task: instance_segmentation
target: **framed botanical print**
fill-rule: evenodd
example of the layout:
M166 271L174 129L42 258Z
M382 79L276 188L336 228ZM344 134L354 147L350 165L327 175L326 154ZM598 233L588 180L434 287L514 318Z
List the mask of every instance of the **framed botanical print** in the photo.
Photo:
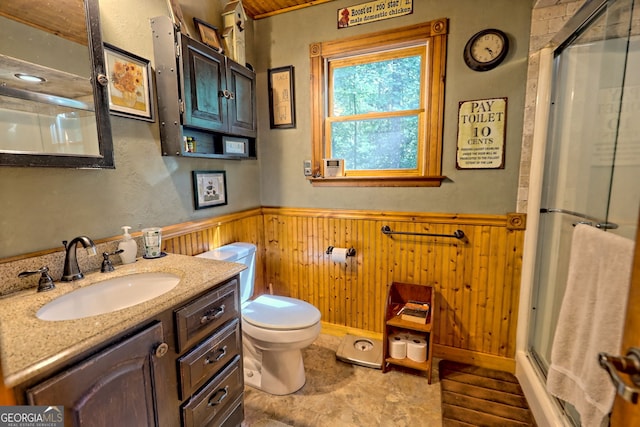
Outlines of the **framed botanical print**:
M151 80L150 76L151 72L150 61L109 44L105 43L104 48L106 72L109 80L108 93L110 113L115 115L154 122L154 113Z

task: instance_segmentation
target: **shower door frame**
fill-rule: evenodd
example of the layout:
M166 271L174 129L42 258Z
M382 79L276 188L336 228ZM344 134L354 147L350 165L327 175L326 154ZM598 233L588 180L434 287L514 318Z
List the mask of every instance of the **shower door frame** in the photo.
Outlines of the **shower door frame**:
M549 425L560 426L572 426L559 402L545 391L545 379L528 350L530 337L529 336L532 315L531 311L539 230L540 224L539 217L540 213L547 140L553 76L554 72L554 53L572 41L584 26L590 23L593 17L609 4L609 0L588 0L556 35L546 47L531 56L533 61L537 55L539 63L538 85L534 125L527 213L527 231L525 236L521 288L521 299L518 316L520 320L517 335L516 366L516 375L520 381L536 419Z

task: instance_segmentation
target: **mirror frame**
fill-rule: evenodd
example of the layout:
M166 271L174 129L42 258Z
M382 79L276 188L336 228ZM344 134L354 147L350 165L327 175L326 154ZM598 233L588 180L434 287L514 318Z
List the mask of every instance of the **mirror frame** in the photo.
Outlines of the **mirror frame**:
M40 154L30 153L26 154L4 153L0 152L0 166L48 167L102 169L115 169L113 142L111 130L108 96L108 79L105 73L105 62L100 20L99 0L84 0L85 20L87 29L88 43L91 72L91 82L93 90L93 96L100 156Z

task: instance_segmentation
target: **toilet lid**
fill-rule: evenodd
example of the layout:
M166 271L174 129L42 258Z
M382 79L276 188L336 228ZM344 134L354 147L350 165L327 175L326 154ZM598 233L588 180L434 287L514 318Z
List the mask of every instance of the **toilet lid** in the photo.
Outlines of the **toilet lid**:
M268 329L284 330L301 329L309 327L319 322L321 316L319 310L315 307L307 302L292 298L282 296L268 295L262 295L254 300L250 301L247 305L242 307L242 316L245 321L258 327Z

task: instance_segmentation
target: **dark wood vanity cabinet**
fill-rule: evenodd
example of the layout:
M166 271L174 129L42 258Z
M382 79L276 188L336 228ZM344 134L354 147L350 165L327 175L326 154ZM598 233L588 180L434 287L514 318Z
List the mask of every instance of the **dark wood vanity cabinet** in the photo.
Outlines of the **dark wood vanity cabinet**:
M155 402L165 400L166 396L160 395L164 387L154 387L154 383L161 383L163 371L155 354L156 350L163 348L163 328L161 323L156 322L152 326L49 379L27 390L28 403L34 405L64 405L65 425L74 426L155 426Z
M65 412L65 426L117 426L128 427L153 426L168 427L239 426L244 419L242 350L238 280L236 276L187 301L107 343L80 360L44 378L34 379L34 383L23 386L26 403L33 405L63 405Z
M256 158L256 137L257 133L255 73L243 65L235 62L208 46L177 31L169 18L162 16L151 19L153 33L155 68L161 141L163 155L196 157L233 158Z
M215 289L175 311L178 358L179 393L182 403L181 407L182 425L188 427L230 425L239 425L243 418L243 376L239 291L238 280L234 279Z

